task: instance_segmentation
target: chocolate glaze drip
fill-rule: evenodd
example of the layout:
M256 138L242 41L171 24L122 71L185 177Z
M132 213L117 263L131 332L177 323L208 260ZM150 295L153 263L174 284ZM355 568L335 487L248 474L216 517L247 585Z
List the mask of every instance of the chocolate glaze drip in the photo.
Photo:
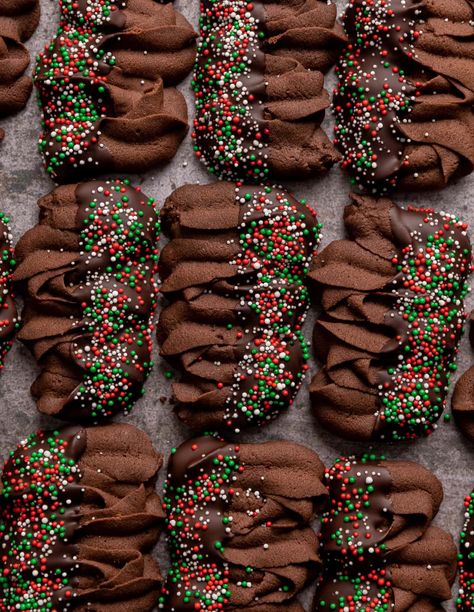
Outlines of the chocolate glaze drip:
M24 75L30 60L29 53L23 43L32 36L39 22L40 8L38 0L16 0L4 2L0 5L0 117L4 117L20 111L27 104L32 88L32 81L30 77ZM4 131L0 128L0 142L4 136Z
M319 562L315 553L317 544L309 524L324 491L319 480L322 466L317 456L306 448L290 443L278 442L256 445L235 445L209 437L200 437L188 441L172 452L168 467L168 475L164 499L172 561L170 574L158 606L168 612L182 612L194 609L198 602L202 611L211 610L217 600L225 610L243 610L254 609L258 612L277 610L301 612L301 608L293 597L305 584ZM295 482L288 482L293 475Z
M474 160L473 138L474 118L471 108L474 95L472 84L462 73L472 71L471 47L474 36L472 3L460 0L450 10L447 3L421 0L351 0L344 16L344 24L350 43L342 55L338 67L339 84L335 90L333 104L336 116L335 140L344 156L342 165L349 170L353 183L362 189L377 192L395 186L411 189L442 188L452 178L472 171Z
M282 7L278 3L217 0L204 0L201 4L200 28L202 41L200 45L193 84L196 102L196 117L194 123L195 148L198 156L213 174L225 179L241 179L260 182L270 176L302 176L329 169L338 158L320 127L328 103L321 73L307 70L325 71L331 64L343 39L335 21L335 7L315 0L303 4L298 0L293 0Z
M116 424L92 429L70 428L58 431L39 432L20 444L5 464L0 494L2 498L1 513L0 546L8 553L0 561L0 609L5 611L18 608L49 610L91 610L112 609L124 612L129 609L151 611L155 604L160 583L159 570L149 554L158 538L162 513L159 499L154 490L156 475L162 459L154 450L147 435L130 425Z
M161 314L158 331L162 355L185 371L185 377L173 387L178 400L183 405L178 408L178 415L194 427L240 428L268 422L291 404L304 375L307 350L300 330L308 307L307 291L303 283L305 272L319 240L319 227L312 211L283 191L221 183L210 186L181 188L167 200L162 213L164 230L171 238L160 259L160 273L163 280L162 291L172 302ZM219 207L220 217L213 218L208 206Z
M326 473L330 504L322 520L321 543L324 560L324 573L319 583L313 609L318 610L334 609L341 612L349 607L357 611L376 609L403 611L408 609L433 610L439 608L440 601L450 596L450 586L454 580L456 551L449 534L430 526L430 521L437 512L442 496L441 485L432 474L420 466L409 462L380 461L365 457L360 459L340 459Z
M474 366L471 366L458 380L455 387L452 399L452 412L456 422L463 434L470 440L474 441ZM474 347L474 330L473 319L474 313L471 312L470 329L470 342L472 347Z
M472 612L474 609L474 490L470 495L466 496L465 503L465 522L461 533L460 542L460 554L458 563L459 571L459 594L456 602L458 610L462 612Z
M184 99L174 88L165 87L183 79L191 68L194 58L194 34L188 22L169 5L163 6L151 0L106 1L100 4L61 2L61 23L56 37L38 58L35 80L43 113L43 132L40 138L40 147L47 170L54 180L61 182L108 171L140 172L167 161L174 155L187 129L187 113Z
M45 369L31 388L41 411L68 419L100 419L121 410L128 412L143 392L143 386L151 369L151 343L152 318L156 307L157 291L155 280L158 258L156 244L159 228L154 202L125 182L94 181L64 188L40 201L42 212L40 224L26 234L16 246L20 262L15 279L26 284L25 321L20 337L31 349Z
M389 201L353 196L353 203L346 208L345 218L352 240L336 241L323 253L310 274L323 301L324 312L315 328L315 348L327 365L315 377L311 386L314 407L319 418L338 434L351 438L411 439L432 433L443 410L465 316L463 305L471 263L471 249L465 225L449 215L425 209L402 210ZM345 278L341 278L339 267L346 261ZM350 419L342 418L350 410Z

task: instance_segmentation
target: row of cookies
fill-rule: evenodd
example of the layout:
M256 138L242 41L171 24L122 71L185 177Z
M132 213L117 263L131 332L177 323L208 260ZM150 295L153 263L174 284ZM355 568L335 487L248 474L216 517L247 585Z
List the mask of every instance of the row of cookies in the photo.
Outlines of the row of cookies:
M121 412L127 414L141 394L152 365L153 319L157 303L157 271L162 279L161 290L168 302L161 312L157 331L161 353L182 375L173 385L177 415L191 428L238 432L248 427L267 423L290 407L306 374L310 351L301 331L310 303L310 292L317 294L323 310L315 325L314 348L323 365L309 386L314 410L320 423L338 435L351 439L411 440L433 432L443 411L465 318L464 305L471 265L471 248L466 225L453 216L428 210L403 210L390 201L354 196L345 213L349 239L332 242L317 256L320 228L313 209L284 191L222 182L206 186L186 185L169 196L161 212L162 227L170 239L157 262L160 221L153 200L125 181L95 181L59 187L40 200L40 222L20 239L14 252L8 243L8 228L4 225L2 329L2 356L8 351L18 324L12 293L13 280L26 299L18 337L31 349L43 370L31 388L41 413L81 422L95 422ZM455 416L467 436L472 438L473 414L471 372L461 379L452 402Z
M159 269L168 303L159 316L158 335L161 352L183 375L173 386L179 417L195 429L235 430L268 422L290 406L304 377L310 352L301 330L310 302L306 276L324 308L316 323L314 347L323 364L310 386L315 413L322 424L341 436L354 439L412 439L432 432L443 411L465 315L463 304L471 265L471 249L466 226L453 216L428 210L404 211L389 201L354 196L345 216L350 239L333 242L315 258L320 228L313 210L282 190L223 184L181 187L169 197L160 213L164 229L170 238L158 261L159 218L152 200L125 181L98 181L60 187L40 200L40 222L21 238L14 252L9 243L8 225L3 225L2 359L9 349L18 323L11 289L14 280L26 298L19 338L29 346L43 369L32 390L41 412L71 420L99 420L120 412L128 413L140 396L150 369L154 314L157 301L156 273ZM454 413L468 436L472 436L473 414L468 374L460 382L454 397Z
M284 440L255 444L237 444L207 436L190 439L171 452L162 503L154 489L162 459L145 433L128 424L115 424L89 428L73 426L61 430L37 432L20 443L4 464L0 492L2 571L0 578L0 609L5 610L152 610L155 604L166 612L238 610L303 612L295 596L309 583L317 584L312 610L391 609L395 611L440 609L440 602L451 597L451 588L456 572L456 548L449 534L431 524L443 497L441 484L432 473L415 463L369 457L340 459L327 471L314 451ZM473 610L472 501L466 499L467 524L461 536L459 610ZM166 531L172 561L164 583L151 553L162 529ZM322 517L319 535L310 527L315 515Z
M323 87L323 75L340 57L337 69L339 81L332 104L336 118L335 142L355 184L363 189L379 191L391 187L422 190L444 187L449 181L472 171L474 164L472 54L472 2L465 0L427 2L423 0L406 8L393 1L351 0L343 18L344 30L336 21L336 6L319 0L281 2L254 2L204 1L201 7L200 41L193 83L196 105L193 133L196 153L212 174L224 179L262 182L267 179L311 177L323 173L342 157L320 128L330 98ZM43 121L40 148L46 170L56 182L75 181L101 172L142 172L170 160L187 131L188 117L183 96L173 87L191 71L195 55L195 34L189 23L168 4L158 4L150 0L109 0L84 5L65 0L60 2L61 20L57 35L38 57L34 74ZM0 114L6 115L23 107L31 89L31 80L23 75L29 56L22 43L35 30L40 12L37 0L3 3L0 9L1 69Z

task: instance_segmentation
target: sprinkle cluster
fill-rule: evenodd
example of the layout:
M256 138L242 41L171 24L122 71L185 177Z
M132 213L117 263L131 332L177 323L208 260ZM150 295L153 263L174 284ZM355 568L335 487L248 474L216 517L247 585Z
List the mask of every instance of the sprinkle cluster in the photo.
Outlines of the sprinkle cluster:
M85 277L78 291L82 299L83 319L75 324L82 329L74 344L75 358L84 370L84 380L71 399L87 409L93 418L110 416L120 410L128 413L139 395L143 392L142 386L153 365L151 360L153 317L157 303L157 288L155 278L157 272L158 252L155 241L159 231L159 223L153 199L144 198L139 188L130 188L129 181L93 182L89 200L80 203L84 226L80 236L81 253L77 265L80 270L85 270Z
M206 452L198 441L191 446L192 456L187 466L193 465L192 469L185 469L181 478L171 470L165 485L164 502L167 531L171 553L171 566L167 585L159 602L159 608L164 610L187 609L205 612L213 612L225 610L232 596L229 585L229 566L224 557L226 539L231 538L232 516L227 512L234 493L233 486L238 476L245 469L239 463L239 445L223 446L214 451ZM249 582L242 581L241 586L251 586L250 580L251 568L247 568ZM172 456L181 450L173 449Z
M472 612L474 609L474 491L471 494L466 496L464 503L465 509L465 523L462 533L461 531L459 562L458 562L460 582L459 595L456 601L457 609L463 612Z
M201 2L200 25L201 42L199 46L193 84L195 94L196 112L193 135L196 155L204 162L210 172L224 179L239 180L264 181L269 172L266 149L268 140L268 130L263 123L262 99L265 88L264 77L264 57L261 46L265 36L261 20L256 16L263 12L259 3L246 0L209 0Z
M12 338L14 331L18 329L20 324L18 314L13 300L14 296L12 289L13 282L12 276L16 263L9 226L9 219L4 213L0 212L0 255L1 259L0 266L0 371L4 368L6 356L14 343Z
M4 467L0 493L0 537L1 553L0 594L0 611L5 612L16 610L46 612L56 609L59 601L61 610L67 610L72 600L71 575L77 565L74 546L70 546L66 555L65 547L77 522L77 497L80 493L79 481L81 477L79 467L70 450L71 440L56 432L44 432L40 431L19 444L16 451L12 451Z
M418 216L418 222L411 228L409 241L392 261L397 273L391 290L396 299L393 309L386 316L385 322L395 330L396 350L388 360L390 364L386 371L380 373L380 382L378 390L381 407L378 424L395 440L416 438L420 434L426 435L432 432L444 409L451 373L457 368L453 361L466 317L463 306L464 299L469 289L467 280L471 267L471 253L466 234L467 226L456 217L445 213L435 213L430 210L410 209Z
M241 298L241 311L252 310L254 324L250 333L243 334L242 340L247 343L243 359L239 365L226 404L224 417L228 426L234 426L240 421L262 422L273 418L283 409L291 404L307 369L306 361L309 357L309 349L301 331L309 304L308 291L304 284L305 275L320 239L320 225L315 223L314 213L302 201L301 205L283 192L269 188L240 189L237 195L242 211L242 221L239 231L240 254L230 263L236 267L236 281L241 277L243 286L248 288ZM234 288L241 293L239 284Z
M333 107L336 115L335 142L343 153L342 167L348 169L354 183L362 188L387 188L396 184L399 169L410 164L405 148L409 141L401 131L401 124L409 121L414 102L419 94L419 84L408 81L404 67L407 61L415 56L415 45L420 33L416 28L422 17L419 3L408 0L351 0L344 19L345 30L351 41L343 52L337 68L338 84L334 92Z
M379 465L375 455L366 455L360 459L340 459L326 472L325 476L330 497L330 505L322 520L322 550L326 568L317 591L315 609L345 612L366 611L385 612L393 608L393 594L385 558L387 550L384 540L389 530L391 518L391 503L388 497L391 479L387 470Z
M61 22L55 38L38 57L34 77L39 94L38 98L43 114L42 129L39 145L48 172L53 178L62 172L65 164L75 168L97 164L101 120L107 115L110 104L107 88L107 75L116 62L113 54L103 49L103 42L107 39L102 29L111 22L113 16L126 6L126 2L117 0L88 0L81 11L80 4L73 0L64 0L59 2L61 10Z

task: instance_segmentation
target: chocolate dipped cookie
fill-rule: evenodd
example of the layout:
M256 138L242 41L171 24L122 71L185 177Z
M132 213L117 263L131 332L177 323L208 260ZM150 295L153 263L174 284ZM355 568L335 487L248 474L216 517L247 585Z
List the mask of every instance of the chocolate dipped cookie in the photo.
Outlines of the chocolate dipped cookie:
M333 241L315 261L309 277L324 309L315 326L314 343L316 354L323 364L310 386L313 409L320 422L335 433L349 439L411 440L432 433L445 407L446 397L465 320L464 299L468 290L467 279L471 269L471 248L466 225L453 215L428 209L400 208L389 200L352 195L352 202L345 208L344 219L349 239Z
M452 412L456 422L461 430L470 440L474 441L474 366L471 366L460 378L456 384L452 399ZM470 332L470 338L471 346L474 347L474 327L473 323L474 313L471 313Z
M343 154L342 166L348 171L355 186L370 192L379 192L391 188L423 191L442 188L455 178L472 172L474 165L474 5L472 0L350 0L343 21L349 42L337 65L338 83L334 93L333 104L336 119L335 142Z
M441 609L441 601L451 598L451 586L455 578L457 551L451 536L439 528L429 525L436 514L443 496L441 484L432 473L416 463L379 460L372 456L358 458L340 459L325 473L329 496L329 508L322 518L321 539L321 553L324 564L324 572L319 582L314 602L313 611L333 610L337 612L348 611L391 610L398 612L413 610L428 612Z
M173 451L169 461L164 500L171 566L159 607L167 612L201 611L304 612L295 597L319 571L318 539L310 525L316 511L327 494L321 479L325 469L316 453L300 445L286 441L273 441L260 444L233 444L210 437L199 437L188 441Z
M0 487L0 611L9 612L14 610L61 611L152 611L160 591L161 575L150 553L159 537L163 515L160 499L155 491L156 476L163 459L154 449L149 438L143 431L125 423L93 428L72 427L56 431L40 431L21 442L5 462Z
M29 347L43 370L31 388L40 412L69 420L99 420L121 412L128 413L143 392L143 387L153 364L151 359L153 320L157 299L156 273L158 256L159 218L153 201L126 181L95 181L59 187L39 201L40 222L21 238L16 249L18 264L13 278L23 286L25 299L23 315L24 322L19 338Z
M38 26L40 15L40 9L39 0L3 0L0 4L0 118L13 114L24 108L30 96L32 88L32 79L24 74L30 62L29 53L23 43L30 38ZM0 128L0 142L4 136L4 131Z
M208 428L238 431L248 426L265 424L291 405L307 369L308 348L301 331L309 304L305 275L319 241L320 228L313 210L286 192L276 188L218 183L206 186L188 185L177 190L167 199L161 213L163 230L170 238L160 257L161 292L169 299L169 305L162 310L158 326L158 338L162 355L182 372L181 380L173 384L178 416L193 428L204 430Z
M250 3L246 0L202 0L200 22L201 38L193 83L196 106L193 135L196 153L211 173L223 179L263 182L269 177L288 178L306 177L325 172L339 159L339 155L320 126L330 99L324 87L324 73L335 62L345 40L342 29L336 22L336 5L322 0L261 0Z
M456 601L457 609L462 612L472 612L474 609L474 491L469 495L467 495L464 502L465 512L465 521L460 538L460 552L458 564L459 572L459 593Z
M89 3L64 0L60 2L61 20L57 35L38 57L34 76L43 117L39 146L47 173L58 183L79 180L99 173L114 172L142 172L171 160L187 131L187 108L182 94L172 87L191 70L195 55L195 35L189 23L169 4L159 4L152 0L107 0Z

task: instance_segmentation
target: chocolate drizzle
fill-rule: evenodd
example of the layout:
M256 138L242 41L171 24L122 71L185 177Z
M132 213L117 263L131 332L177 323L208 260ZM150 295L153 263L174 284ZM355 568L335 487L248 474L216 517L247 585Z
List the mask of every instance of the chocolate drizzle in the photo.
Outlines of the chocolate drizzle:
M470 440L474 441L474 366L471 366L459 379L456 384L452 398L452 412L455 420L462 433ZM470 329L470 343L472 348L474 348L474 326L473 322L474 312L471 312Z
M72 202L68 202L69 195L58 195L58 202L53 204L48 197L44 199L42 221L21 240L17 248L20 260L16 279L28 283L24 326L20 336L33 350L46 369L33 386L40 410L63 417L98 420L122 410L127 413L143 392L143 385L151 370L152 322L157 296L156 275L158 254L156 246L159 224L153 201L126 183L118 181L92 181L72 187ZM46 271L37 259L46 246L63 253L69 249L69 257L62 255L60 263L51 261ZM67 234L61 233L75 228L77 245L72 246ZM44 327L49 318L51 322L46 333Z
M464 505L465 507L465 522L461 533L460 542L460 552L458 565L459 569L459 594L456 601L457 609L461 612L472 612L474 609L474 491L470 495L466 496Z
M169 358L179 358L179 364L186 372L185 378L174 386L178 400L189 404L191 387L195 388L195 408L183 405L177 413L194 426L211 426L239 430L246 426L268 422L292 403L306 370L305 360L308 352L301 330L308 306L307 290L303 282L305 273L319 241L319 227L312 211L289 195L276 189L221 184L217 186L200 188L204 205L213 198L225 199L226 210L218 224L229 215L233 218L226 227L215 227L217 233L210 238L211 227L199 221L200 209L190 198L197 190L190 187L178 190L165 205L162 214L165 231L171 235L171 243L163 250L161 261L162 293L178 298L161 315L158 331L162 354ZM215 243L212 268L205 264L202 251L209 238ZM191 261L189 278L183 266L186 260ZM202 405L207 414L193 416Z
M463 303L468 289L467 280L471 267L471 248L465 225L455 217L427 209L400 209L387 200L376 201L361 197L353 197L354 203L346 209L346 221L354 241L337 241L323 253L310 275L323 290L322 298L329 306L316 324L316 348L320 342L328 365L314 379L312 385L313 402L318 414L340 434L348 437L381 438L396 440L411 439L432 433L444 409L451 374L455 367L454 360L466 315L463 309ZM357 402L351 421L332 419L332 410L345 411L347 403ZM358 280L336 278L336 269L347 256L349 269L347 275L356 274Z

